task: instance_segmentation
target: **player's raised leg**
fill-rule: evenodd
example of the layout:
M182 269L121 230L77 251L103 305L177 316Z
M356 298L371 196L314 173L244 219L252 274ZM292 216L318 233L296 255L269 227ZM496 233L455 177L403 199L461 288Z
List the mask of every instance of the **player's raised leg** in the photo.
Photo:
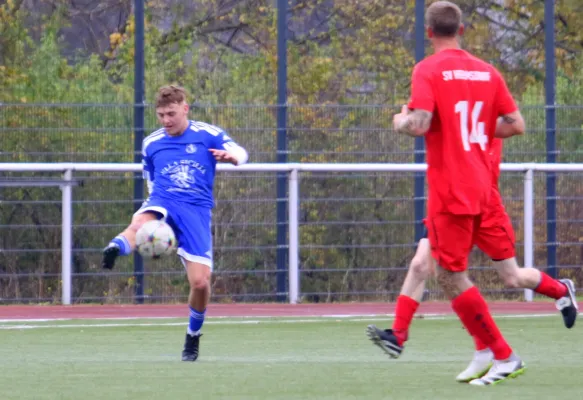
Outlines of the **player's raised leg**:
M515 246L514 233L510 219L504 210L497 188L492 197L493 201L490 210L484 218L481 225L481 229L476 239L476 245L493 259L496 270L507 288L528 288L546 296L557 300L557 308L561 311L566 328L571 328L574 324L578 313L574 285L571 280L556 280L536 268L520 268L515 257ZM476 349L472 360L466 369L458 375L457 380L465 382L481 377L484 371L493 359L493 354L478 338L474 338Z
M152 220L158 219L157 213L143 210L133 215L130 225L122 232L110 241L107 247L103 250L102 263L102 267L106 269L112 269L118 256L126 256L132 253L135 248L135 242L136 234L140 227L145 223Z
M383 330L373 325L368 326L366 332L372 342L393 358L398 358L403 351L404 345L408 338L409 329L414 315L422 299L425 286L425 282L432 274L434 270L434 262L430 254L430 246L427 238L422 238L419 242L416 253L412 260L408 270L399 297L398 295L395 313L395 319L392 328Z
M520 268L515 257L515 236L512 223L504 208L497 185L493 186L491 202L482 222L479 233L476 238L476 245L494 261L494 266L507 288L522 288L531 289L540 294L556 300L557 309L561 312L565 326L569 328L573 327L578 314L578 309L575 297L575 288L573 282L567 279L559 280L554 279L547 274L535 268Z
M571 279L564 279L558 280L551 277L547 274L535 268L520 268L515 257L510 258L494 262L495 267L501 277L504 281L506 287L513 288L524 288L531 289L535 292L556 300L556 307L561 312L565 326L570 329L574 326L578 313L578 307L575 295L575 286Z

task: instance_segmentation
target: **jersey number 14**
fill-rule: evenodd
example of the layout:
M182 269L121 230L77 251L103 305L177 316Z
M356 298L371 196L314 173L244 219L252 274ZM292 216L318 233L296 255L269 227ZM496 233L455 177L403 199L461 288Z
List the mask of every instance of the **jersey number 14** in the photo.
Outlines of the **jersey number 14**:
M488 138L485 132L485 123L479 121L480 114L483 106L483 101L476 101L471 110L471 116L470 124L468 122L469 113L470 109L470 105L468 101L460 101L455 104L455 112L460 114L460 128L462 141L464 150L469 151L471 150L470 144L473 143L479 144L482 150L486 150L486 145L488 142ZM471 128L471 130L468 129L469 124Z

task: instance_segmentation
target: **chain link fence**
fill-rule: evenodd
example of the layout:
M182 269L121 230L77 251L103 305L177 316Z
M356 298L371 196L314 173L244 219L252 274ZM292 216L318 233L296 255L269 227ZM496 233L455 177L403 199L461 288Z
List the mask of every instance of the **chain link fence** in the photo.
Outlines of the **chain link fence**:
M300 276L303 301L394 300L415 249L414 234L413 173L306 173L301 175L300 244ZM276 203L276 173L219 173L215 188L217 207L214 213L215 274L213 280L213 301L273 301L276 297ZM133 162L133 104L5 104L0 106L0 162ZM34 182L53 182L61 177L45 173L2 173L0 183L0 303L60 301L61 194L57 186L37 187ZM79 185L74 188L73 277L73 302L132 302L135 282L131 257L121 259L113 272L104 273L100 266L100 250L128 224L133 210L133 173L77 173L74 178ZM288 115L289 162L405 163L414 162L413 140L394 135L389 125L398 106L313 106L289 106ZM213 106L195 105L191 117L219 125L250 152L250 162L276 162L276 106ZM557 257L558 276L580 278L583 187L580 174L566 173L557 177ZM149 302L185 302L188 290L183 270L176 258L145 262L145 293ZM545 162L544 106L531 106L523 109L529 132L524 136L507 141L503 162ZM557 162L583 162L583 106L566 106L557 108ZM503 173L501 180L502 193L517 234L518 259L522 260L522 174ZM546 209L545 174L535 174L535 263L538 268L546 269ZM504 289L485 256L475 250L471 260L473 277L486 294L496 297L519 298L523 291ZM153 108L147 106L147 130L157 129ZM443 298L435 283L428 284L429 299Z

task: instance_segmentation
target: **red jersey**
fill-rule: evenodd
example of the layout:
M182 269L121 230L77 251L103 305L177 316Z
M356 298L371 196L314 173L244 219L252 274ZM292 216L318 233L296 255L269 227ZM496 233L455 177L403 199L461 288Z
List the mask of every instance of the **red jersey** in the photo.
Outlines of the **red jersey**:
M408 109L420 109L432 112L433 117L429 131L425 135L428 169L427 173L429 188L429 213L447 213L463 215L479 215L485 210L489 199L493 176L492 161L490 150L496 127L497 117L516 111L517 107L500 73L491 65L460 49L447 49L425 59L416 65L413 71L411 99L408 105Z

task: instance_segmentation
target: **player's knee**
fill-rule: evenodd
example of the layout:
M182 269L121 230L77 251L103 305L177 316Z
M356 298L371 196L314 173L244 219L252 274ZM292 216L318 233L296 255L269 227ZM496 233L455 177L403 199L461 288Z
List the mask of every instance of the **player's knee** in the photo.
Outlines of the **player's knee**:
M504 285L508 288L518 288L522 287L520 278L518 275L514 274L508 274L504 276L503 277Z
M523 272L524 270L518 267L514 259L506 259L499 261L495 261L494 265L500 277L504 283L505 287L510 288L521 288L525 287L525 281Z
M143 224L143 222L134 222L132 221L128 227L127 229L133 232L134 233L136 233Z
M423 257L419 257L415 256L412 260L409 268L411 272L415 277L419 279L426 280L429 276L431 272L431 263Z
M128 230L130 230L134 232L137 232L142 225L149 221L157 219L157 217L154 213L144 212L146 213L139 214L134 216L129 226L128 225Z
M190 284L191 290L197 291L206 290L210 285L210 278L205 276L197 276L190 279Z

